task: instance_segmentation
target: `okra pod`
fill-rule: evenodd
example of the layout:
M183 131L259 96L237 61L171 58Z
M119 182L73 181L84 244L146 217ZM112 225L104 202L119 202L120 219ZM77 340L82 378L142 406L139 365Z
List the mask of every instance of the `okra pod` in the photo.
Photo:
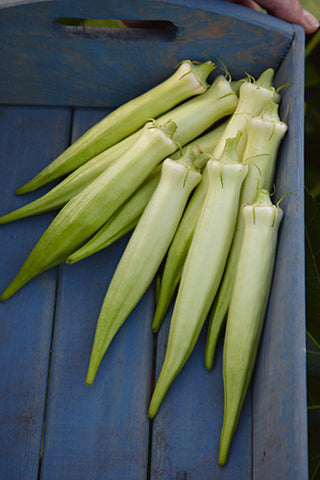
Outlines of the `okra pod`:
M251 117L248 122L248 127L247 142L242 161L249 166L248 174L243 184L240 199L240 205L249 204L253 203L256 197L257 185L259 184L260 188L270 191L274 180L274 173L279 147L282 140L287 130L287 125L280 121L277 104L270 102L266 106L260 117ZM243 216L239 213L233 241L230 251L224 275L210 315L207 338L205 353L205 363L208 370L212 369L214 361L214 357L217 343L224 325L230 301L233 283L241 246L243 233Z
M205 92L208 87L207 78L214 68L214 64L210 61L198 64L188 60L182 62L172 76L143 94L120 106L91 128L77 140L73 143L60 155L26 184L18 189L16 193L20 194L32 191L53 180L71 172L90 159L142 127L151 118L155 118L192 96Z
M105 222L138 187L155 167L161 161L177 149L173 137L177 126L172 121L159 127L153 122L148 122L133 146L127 150L115 165L113 164L63 207L53 220L25 261L17 275L2 294L0 300L6 300L28 281L43 271L62 262L86 240L102 226Z
M111 341L127 317L138 302L150 284L160 265L176 229L188 198L191 192L201 179L201 174L190 166L188 160L189 154L185 153L187 157L183 157L183 161L175 161L168 158L163 162L160 182L138 223L130 239L114 274L105 297L98 320L87 376L86 383L92 384L101 361Z
M237 208L242 183L247 173L248 167L239 162L236 152L239 137L227 140L224 153L220 160L209 160L206 167L208 174L209 184L207 193L186 259L183 270L171 320L167 348L163 365L151 399L148 415L151 419L155 416L162 401L168 389L176 376L180 372L192 351L197 340L221 279L233 235L237 214Z
M156 303L156 307L152 325L152 329L155 334L158 331L169 308L176 293L181 277L182 272L194 233L206 195L209 181L206 168L203 173L202 180L195 190L186 208L173 239L167 254L165 261Z
M257 199L254 204L243 206L242 213L244 221L244 234L232 294L227 321L223 352L224 411L224 416L220 442L219 464L223 466L226 462L232 438L234 434L249 384L251 379L263 327L270 291L275 259L279 228L284 212L277 206L272 205L268 192L263 190L258 193Z
M161 280L153 324L153 331L157 331L161 324L175 293L177 287L179 283L184 262L191 242L195 227L199 217L200 210L199 206L205 197L207 185L206 178L206 172L204 171L202 182L197 188L189 204L183 217L168 253ZM274 72L272 69L267 69L259 78L256 82L252 83L248 80L244 81L242 80L238 82L239 100L236 109L226 124L218 142L212 151L215 158L219 158L224 149L227 138L235 137L238 131L242 131L242 135L238 145L237 153L241 159L247 141L246 136L247 125L252 115L259 115L271 98L280 101L280 96L275 93L272 83Z

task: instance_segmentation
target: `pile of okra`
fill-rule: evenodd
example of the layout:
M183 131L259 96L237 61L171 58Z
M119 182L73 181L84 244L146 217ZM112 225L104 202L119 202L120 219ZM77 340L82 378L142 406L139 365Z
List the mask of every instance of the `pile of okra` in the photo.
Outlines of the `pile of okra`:
M0 298L4 302L31 279L45 270L62 262L74 263L106 247L130 231L129 240L108 287L99 315L85 383L91 385L108 346L156 276L160 279L152 327L156 333L169 309L173 305L165 359L150 402L148 416L153 418L173 381L188 359L207 319L208 325L205 358L206 369L212 369L218 339L224 330L223 359L224 415L220 441L219 464L224 466L251 377L260 340L270 292L279 228L283 214L279 204L274 205L270 197L279 147L288 127L280 120L278 110L280 95L273 86L274 71L268 68L256 79L249 75L234 82L228 73L216 75L210 84L208 78L216 66L210 61L200 63L187 60L180 63L171 76L145 93L120 106L91 128L25 185L17 189L16 194L31 192L53 180L58 180L55 186L44 195L18 209L0 217L1 224L57 209L56 215Z

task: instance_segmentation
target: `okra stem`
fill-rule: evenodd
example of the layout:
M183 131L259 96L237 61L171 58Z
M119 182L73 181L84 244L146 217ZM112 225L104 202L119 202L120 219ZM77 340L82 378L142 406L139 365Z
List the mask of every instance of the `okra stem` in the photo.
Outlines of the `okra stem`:
M172 122L158 127L153 121L146 125L138 139L132 147L128 149L115 165L113 164L101 174L82 191L68 202L56 216L31 252L15 278L1 296L0 300L5 300L11 296L29 280L43 271L62 262L88 238L100 228L105 222L138 187L159 162L176 150L176 144L172 138L177 126Z
M187 164L178 161L174 161L168 158L163 162L160 182L151 199L143 213L132 235L110 283L98 320L86 382L88 385L92 384L101 361L108 347L114 336L147 289L156 273L165 254L179 221L190 193L199 182L201 178L201 174L193 169Z
M168 389L176 376L180 372L192 351L197 340L221 279L232 238L237 214L237 207L239 200L241 185L247 173L248 167L238 162L236 154L236 150L239 137L226 141L224 153L220 160L209 160L206 168L208 172L209 184L207 193L184 266L171 320L167 348L163 365L150 403L148 415L151 419L155 416L162 401Z
M280 144L287 130L287 125L280 121L277 104L270 102L266 106L260 117L251 117L248 122L248 129L247 142L242 161L249 166L248 174L243 184L240 199L240 205L251 204L255 200L258 182L261 188L270 191L272 186L277 156ZM239 257L243 234L243 218L240 211L238 218L232 245L230 251L226 267L218 293L214 301L212 311L210 315L205 354L205 363L208 370L212 370L216 346L224 325L230 301L235 273Z
M163 113L188 98L205 92L208 87L206 79L215 67L211 60L197 65L188 60L181 63L178 69L169 78L143 94L122 105L113 111L73 143L60 155L26 184L18 189L16 193L20 194L32 191L41 186L74 170L91 158L95 156L137 130L152 118L156 118Z
M270 290L275 258L279 227L283 216L282 210L271 203L268 191L260 191L255 204L243 206L242 215L244 219L244 233L228 315L223 352L223 375L225 404L224 409L224 416L220 442L219 464L224 465L226 463L231 442L237 425L241 410L252 375L263 326Z

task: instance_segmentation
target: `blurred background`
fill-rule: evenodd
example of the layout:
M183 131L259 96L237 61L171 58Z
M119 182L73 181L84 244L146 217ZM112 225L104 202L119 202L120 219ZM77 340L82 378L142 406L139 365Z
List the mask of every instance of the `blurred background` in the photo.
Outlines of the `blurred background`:
M305 65L305 205L306 284L306 307L307 329L306 333L307 355L307 384L308 406L309 442L309 480L320 480L320 30L314 34L306 36ZM304 7L320 20L320 0L300 0Z

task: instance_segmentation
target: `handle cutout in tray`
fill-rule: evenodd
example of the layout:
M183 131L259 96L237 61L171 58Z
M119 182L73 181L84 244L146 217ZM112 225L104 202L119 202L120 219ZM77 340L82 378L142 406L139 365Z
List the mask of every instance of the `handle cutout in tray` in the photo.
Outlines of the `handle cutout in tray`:
M54 25L56 30L65 35L93 39L109 39L143 41L170 41L175 40L178 31L178 27L170 21L162 20L134 20L112 19L96 19L59 17L55 19Z

